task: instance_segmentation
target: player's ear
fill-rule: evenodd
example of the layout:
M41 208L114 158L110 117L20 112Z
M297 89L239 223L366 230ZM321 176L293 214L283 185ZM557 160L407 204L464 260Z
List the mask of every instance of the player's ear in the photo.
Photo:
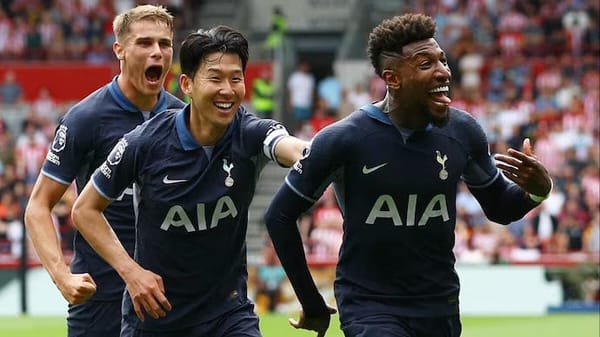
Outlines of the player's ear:
M395 90L400 88L401 86L401 79L394 70L388 69L384 69L382 73L382 78L385 82L388 88L393 89Z
M179 79L180 87L183 93L191 97L193 83L192 79L185 74L180 74Z
M119 60L123 60L125 52L124 49L119 42L114 42L113 45L113 52L117 58Z

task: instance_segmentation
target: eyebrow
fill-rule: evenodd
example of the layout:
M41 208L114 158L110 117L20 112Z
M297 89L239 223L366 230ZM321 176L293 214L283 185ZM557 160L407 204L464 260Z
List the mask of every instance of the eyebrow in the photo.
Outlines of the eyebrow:
M205 68L206 72L210 73L211 72L215 73L222 74L226 73L226 71L223 71L221 68L217 67L209 66ZM236 69L232 71L235 73L238 73L243 74L243 71L240 69Z
M149 36L139 36L135 38L134 41L152 41L157 40L153 37ZM170 38L158 38L158 41L161 42L167 42L172 43L173 40Z

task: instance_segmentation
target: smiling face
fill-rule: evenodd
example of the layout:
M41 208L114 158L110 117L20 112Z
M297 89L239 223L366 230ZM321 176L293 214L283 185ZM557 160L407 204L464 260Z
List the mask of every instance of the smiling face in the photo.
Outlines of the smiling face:
M129 34L121 40L116 42L113 48L116 56L121 62L121 74L119 80L119 84L127 98L143 110L150 110L157 101L157 96L163 86L164 81L172 62L173 52L173 36L172 31L165 22L150 20L141 20L131 24Z
M403 115L401 119L409 123L403 126L411 128L420 128L425 126L429 123L439 126L445 125L449 119L448 110L451 100L448 96L451 75L445 54L436 41L432 38L411 43L405 45L393 68L384 70L383 75L394 98L395 105L394 110L400 111Z
M207 130L211 130L215 133L222 135L230 124L245 95L245 89L244 76L241 59L237 54L216 52L207 55L202 61L193 78L191 78L184 74L180 77L182 90L191 97L191 117L192 123L196 122ZM194 130L194 124L190 127Z

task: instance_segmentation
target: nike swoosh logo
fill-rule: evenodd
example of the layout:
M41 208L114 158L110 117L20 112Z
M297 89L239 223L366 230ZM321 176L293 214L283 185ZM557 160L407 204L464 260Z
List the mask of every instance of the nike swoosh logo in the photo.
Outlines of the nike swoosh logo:
M362 173L366 175L371 173L387 165L389 163L384 163L370 168L368 168L365 164L362 169Z
M165 184L170 184L186 182L188 180L182 179L175 179L173 180L168 178L168 175L167 175L163 178L162 182Z

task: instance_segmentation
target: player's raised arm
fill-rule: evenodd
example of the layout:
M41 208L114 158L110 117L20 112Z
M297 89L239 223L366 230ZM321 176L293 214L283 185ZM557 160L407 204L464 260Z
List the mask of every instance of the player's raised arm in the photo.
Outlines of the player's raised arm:
M494 155L497 162L496 166L501 170L507 178L519 185L522 189L528 193L530 198L534 201L541 202L550 194L552 187L552 180L547 170L541 162L539 162L533 153L530 140L527 137L523 142L522 152L515 149L508 149L508 155L500 154Z
M114 268L124 280L133 303L136 314L143 322L144 318L144 311L154 318L165 317L171 306L165 295L165 290L161 277L149 271L144 269L131 258L108 223L102 212L112 201L100 195L91 183L88 183L76 201L72 211L72 217L75 226L90 244L94 250Z

